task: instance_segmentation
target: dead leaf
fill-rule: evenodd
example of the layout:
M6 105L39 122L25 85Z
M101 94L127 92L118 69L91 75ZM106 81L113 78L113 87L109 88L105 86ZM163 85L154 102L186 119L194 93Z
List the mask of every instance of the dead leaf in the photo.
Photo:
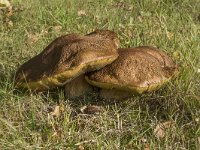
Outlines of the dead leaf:
M166 35L169 40L171 40L174 35L174 33L167 31L166 30Z
M28 41L31 45L32 44L36 42L43 36L48 33L46 30L42 30L41 33L37 33L27 32Z
M123 24L119 23L119 28L121 29L125 29L125 26Z
M13 23L10 19L7 24L8 27L13 27Z
M32 43L30 44L37 42L39 39L39 34L28 33L28 35L27 33L29 43Z
M143 143L146 143L147 141L147 139L143 137L139 140Z
M10 7L10 2L7 0L0 0L0 9L7 8L5 7Z
M128 29L127 34L129 38L133 38L133 34L131 30L129 30Z
M101 22L101 17L99 15L95 15L94 18L99 25Z
M3 21L3 22L6 26L10 28L14 26L14 23L13 23L15 20L14 21L12 17L15 15L15 16L20 12L24 10L22 8L14 7L9 4L10 5L6 5L6 7L1 9L1 6L0 8L0 15L2 15ZM1 1L0 4L1 5Z
M13 27L13 23L11 19L11 18L14 14L13 7L11 6L7 7L6 8L2 10L3 22L5 24L9 27Z
M75 146L77 146L89 143L95 143L97 141L95 140L85 140L87 141L83 141L75 144Z
M149 145L147 142L147 139L143 137L141 137L140 141L142 144L144 148L143 150L150 150Z
M139 22L143 22L143 18L140 16L136 17L138 18Z
M8 18L14 15L13 7L8 7L4 13L4 17Z
M132 5L128 3L126 3L122 1L117 1L116 3L111 6L116 7L118 8L121 9L128 11L131 11L133 9L133 5Z
M82 113L87 114L99 114L101 109L99 108L101 107L95 106L84 106L80 109Z
M197 69L197 73L200 73L200 69Z
M53 27L53 31L59 33L61 31L62 27L63 26L58 25Z
M80 10L79 12L78 10L78 16L86 16L86 12L84 10Z
M54 109L54 111L49 114L53 117L59 117L60 115L60 106L56 106Z
M158 138L163 138L165 135L166 129L173 127L174 123L173 121L167 121L163 123L159 123L154 130L154 135Z

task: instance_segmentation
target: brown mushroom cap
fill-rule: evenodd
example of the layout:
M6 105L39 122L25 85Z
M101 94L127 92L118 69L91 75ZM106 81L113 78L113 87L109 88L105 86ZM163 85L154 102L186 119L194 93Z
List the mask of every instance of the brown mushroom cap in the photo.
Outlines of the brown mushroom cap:
M58 86L62 86L76 77L86 72L94 70L101 68L110 63L114 61L118 56L117 50L118 46L116 42L118 39L116 35L113 31L105 30L98 30L97 33L92 33L85 36L80 35L76 34L71 34L59 37L52 42L38 55L23 64L18 70L16 74L16 87L29 88L35 90L43 90L52 88ZM99 34L106 34L103 36L99 36Z
M86 80L91 84L98 87L106 89L115 89L127 91L135 93L140 94L144 92L156 90L166 82L170 80L172 77L178 73L178 67L170 57L164 52L155 48L146 46L142 46L142 47L118 49L119 57L112 63L99 70L90 73L86 76Z

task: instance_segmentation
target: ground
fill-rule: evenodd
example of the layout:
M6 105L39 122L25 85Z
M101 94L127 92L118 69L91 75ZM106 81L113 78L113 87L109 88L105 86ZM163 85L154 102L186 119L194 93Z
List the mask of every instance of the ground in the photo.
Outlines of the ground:
M14 6L12 12L1 11L0 16L0 149L85 149L147 149L195 150L200 149L200 59L200 4L199 0L142 0L104 0L98 1L86 0L82 1L76 0L67 1L63 0L28 0L24 1L20 0L14 0L10 2ZM112 101L100 100L94 93L76 100L70 100L65 98L62 90L55 92L53 97L50 93L29 94L14 90L14 75L18 67L26 61L43 50L49 42L61 35L74 32L84 34L94 31L96 29L108 29L113 30L117 33L121 40L121 47L135 47L141 45L149 45L157 47L167 52L180 66L180 73L178 77L161 89L155 92L138 96L134 96L130 99L116 102ZM101 109L99 114L86 114L81 111L82 106L98 105Z

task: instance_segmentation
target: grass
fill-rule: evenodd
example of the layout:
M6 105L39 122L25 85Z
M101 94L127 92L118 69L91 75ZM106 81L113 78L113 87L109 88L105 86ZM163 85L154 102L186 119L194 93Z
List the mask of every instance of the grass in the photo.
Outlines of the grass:
M98 1L86 0L82 1L48 0L29 0L25 1L19 0L13 0L12 3L17 8L22 8L22 11L17 11L5 21L5 15L1 14L0 23L0 149L84 149L121 149L150 149L195 150L200 149L200 74L198 71L200 67L200 3L196 0L142 0L124 0L120 1L114 0L104 0ZM19 92L14 92L13 80L13 76L20 65L43 50L50 41L61 35L74 32L82 34L88 33L96 29L104 29L114 30L119 36L121 40L121 47L133 47L141 45L150 45L155 46L164 50L172 56L181 65L181 71L179 77L174 80L165 87L156 92L151 93L140 96L135 96L131 99L120 102L109 102L105 100L99 100L94 93L74 101L64 98L62 90L58 91L55 99L49 94L27 94ZM166 129L164 138L157 138L154 133L157 124L167 121L174 121L173 127ZM87 115L83 114L79 111L81 107L87 105L94 105L101 106L101 113L98 115ZM62 108L62 112L60 116L51 118L49 114L58 105Z

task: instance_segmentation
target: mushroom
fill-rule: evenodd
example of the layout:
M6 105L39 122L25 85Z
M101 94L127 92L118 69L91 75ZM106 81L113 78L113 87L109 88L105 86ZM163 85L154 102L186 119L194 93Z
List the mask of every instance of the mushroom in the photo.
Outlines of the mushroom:
M81 96L94 90L94 86L90 85L85 79L84 75L81 75L76 78L72 80L72 81L65 84L65 94L67 98L76 98ZM119 48L120 44L120 42L115 33L109 30L97 30L93 32L86 35L86 36L97 37L95 38L111 39L114 43L116 46L116 48ZM105 45L108 43L102 43L98 43L105 46L110 47L110 45Z
M84 75L81 75L79 76L71 81L72 82L69 82L64 85L65 97L68 98L73 98L71 99L79 97L87 93L92 92L94 87L88 83L85 79Z
M77 77L87 72L97 70L114 61L118 56L117 48L119 47L119 40L114 32L109 30L96 30L96 31L84 36L77 34L70 34L59 37L52 42L39 54L23 64L19 68L16 74L15 81L17 88L23 88L40 91L50 89L56 87L65 85Z
M97 71L91 72L86 75L86 79L91 85L96 86L102 88L100 92L100 96L104 98L117 99L128 97L132 94L141 94L145 92L149 92L154 91L158 89L167 82L174 76L178 73L178 68L174 61L164 52L156 48L147 46L140 46L142 47L130 48L122 48L118 49L119 57L112 63Z

